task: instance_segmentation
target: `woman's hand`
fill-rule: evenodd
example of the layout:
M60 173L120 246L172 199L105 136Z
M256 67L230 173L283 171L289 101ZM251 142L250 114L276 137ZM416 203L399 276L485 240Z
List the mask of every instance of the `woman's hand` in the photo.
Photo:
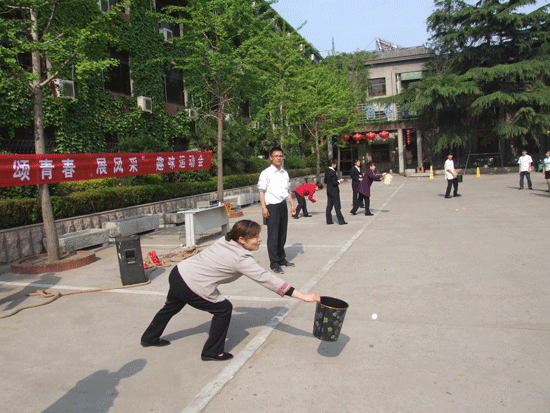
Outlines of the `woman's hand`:
M311 293L307 294L304 294L304 296L303 301L308 302L319 302L320 304L321 299L319 295L315 293Z
M315 293L306 293L308 294L303 293L296 289L292 292L292 297L300 299L303 301L308 302L320 302L321 299L319 295Z

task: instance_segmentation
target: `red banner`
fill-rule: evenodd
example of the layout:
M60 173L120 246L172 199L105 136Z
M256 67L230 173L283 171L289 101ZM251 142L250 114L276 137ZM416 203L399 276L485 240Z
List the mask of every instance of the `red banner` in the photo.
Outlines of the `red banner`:
M115 153L93 154L50 154L38 155L32 154L26 155L0 154L0 187L47 184L60 182L152 174L208 169L211 165L212 152L163 152L161 153Z

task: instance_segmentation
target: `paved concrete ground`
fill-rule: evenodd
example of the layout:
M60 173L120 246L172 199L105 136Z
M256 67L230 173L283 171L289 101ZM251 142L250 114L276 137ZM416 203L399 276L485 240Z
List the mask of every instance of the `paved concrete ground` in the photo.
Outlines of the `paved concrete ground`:
M164 303L169 267L151 273L152 284L127 290L81 294L63 297L48 305L23 311L0 321L0 411L5 412L298 412L550 412L550 295L548 245L550 197L540 174L533 174L535 190L517 191L517 174L469 177L460 186L461 198L443 199L444 179L396 177L391 186L375 182L371 204L374 217L350 216L351 193L349 181L342 188L343 211L349 225L324 225L325 192L319 192L319 203L308 205L313 217L290 221L287 254L297 267L286 269L283 278L297 288L343 299L350 304L338 342L323 342L311 336L315 305L278 296L245 278L222 288L235 306L226 349L236 356L231 362L201 362L199 355L209 327L209 315L187 307L170 322L164 336L173 343L166 348L142 348L139 343L141 333ZM0 268L0 314L43 300L23 293L49 287L57 292L120 285L120 275L114 246L97 249L98 262L75 270L37 275L13 275L6 266ZM168 228L141 236L143 254L155 250L159 256L180 247L183 228ZM261 221L261 208L258 204L244 209L244 218ZM262 266L269 266L265 245L255 254ZM199 240L205 244L218 237L214 235Z

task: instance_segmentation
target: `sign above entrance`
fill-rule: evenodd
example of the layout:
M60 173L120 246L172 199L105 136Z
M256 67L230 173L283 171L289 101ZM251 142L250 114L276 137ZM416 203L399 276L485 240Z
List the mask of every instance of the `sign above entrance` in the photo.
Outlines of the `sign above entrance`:
M405 81L418 80L422 78L422 71L417 71L419 72L415 72L401 73L400 78L401 81Z

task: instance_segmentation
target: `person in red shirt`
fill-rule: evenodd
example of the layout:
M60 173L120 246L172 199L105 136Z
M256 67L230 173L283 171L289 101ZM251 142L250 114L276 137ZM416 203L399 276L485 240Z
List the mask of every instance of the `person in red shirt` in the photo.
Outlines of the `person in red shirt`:
M313 198L313 194L315 193L316 189L315 184L311 183L307 183L297 187L294 192L296 196L298 204L294 218L298 220L300 211L303 209L303 217L310 217L313 215L308 214L305 197L307 196L311 202L315 202L318 200Z

